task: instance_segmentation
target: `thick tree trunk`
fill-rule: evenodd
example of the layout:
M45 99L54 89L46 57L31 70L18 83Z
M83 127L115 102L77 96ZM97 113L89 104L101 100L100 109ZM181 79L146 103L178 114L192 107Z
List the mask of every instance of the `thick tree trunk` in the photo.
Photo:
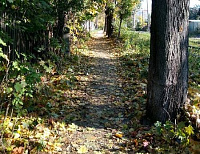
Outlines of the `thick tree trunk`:
M57 36L58 38L62 38L63 34L64 23L64 19L65 17L64 12L59 12L58 16L58 20L57 31Z
M174 121L176 118L181 106L185 103L187 98L188 76L188 32L189 0L152 0L152 12L151 35L151 41L150 62L149 66L148 89L147 114L148 119L149 117L152 122L159 121L164 122L168 120Z
M108 9L107 7L105 12L106 16L106 21L107 19L106 24L106 36L107 34L109 38L110 38L113 32L113 24L112 26L113 22L112 24L113 20L113 9L112 9L108 7Z

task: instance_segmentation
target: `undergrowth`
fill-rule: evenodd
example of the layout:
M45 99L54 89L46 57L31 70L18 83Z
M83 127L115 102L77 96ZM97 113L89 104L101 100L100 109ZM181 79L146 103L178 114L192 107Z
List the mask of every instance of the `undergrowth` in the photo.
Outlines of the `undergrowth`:
M77 45L81 44L83 50L86 48L84 39L78 39L73 42L74 46L71 51L70 55L61 50L62 45L54 43L54 47L58 52L49 51L49 54L36 60L32 57L22 54L17 53L18 57L12 61L8 58L10 56L4 54L1 47L0 50L0 121L0 153L36 153L40 151L47 152L57 152L61 151L63 146L67 139L68 138L63 137L68 131L67 119L61 119L67 110L68 106L63 102L58 102L67 99L65 92L76 87L76 76L75 78L74 69L75 65L80 65L80 58L78 55L78 50ZM0 38L0 46L6 46L6 44ZM60 106L63 110L59 110ZM32 61L36 61L33 64Z

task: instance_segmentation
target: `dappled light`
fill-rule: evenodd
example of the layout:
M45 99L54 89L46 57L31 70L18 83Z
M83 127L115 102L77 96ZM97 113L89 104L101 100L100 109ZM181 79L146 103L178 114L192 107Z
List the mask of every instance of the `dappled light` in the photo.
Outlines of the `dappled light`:
M131 0L72 0L68 1L60 0L39 0L23 1L5 0L0 2L0 153L11 154L72 154L100 154L165 153L200 153L200 56L200 45L198 21L199 15L198 6L189 9L189 0L177 1L173 0L168 3L164 0L152 1L152 15L149 9L149 1ZM192 22L188 23L189 11ZM144 3L147 2L144 10Z

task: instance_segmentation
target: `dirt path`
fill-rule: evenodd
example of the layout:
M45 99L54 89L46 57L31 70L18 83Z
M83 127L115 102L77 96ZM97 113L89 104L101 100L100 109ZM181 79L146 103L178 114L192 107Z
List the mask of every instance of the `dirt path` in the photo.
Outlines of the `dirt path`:
M112 45L113 42L109 39L104 37L102 33L101 32L94 34L94 39L90 42L89 47L89 51L84 55L89 59L89 63L85 67L85 74L80 77L78 82L80 83L81 91L79 88L79 93L81 93L82 97L79 102L79 105L81 104L81 107L79 106L79 113L76 113L81 115L81 120L74 121L75 125L70 127L75 127L76 131L72 131L68 136L69 142L67 152L72 153L80 152L82 150L86 153L120 153L120 149L125 141L125 139L121 138L121 134L123 134L123 127L127 126L127 121L125 113L125 108L122 103L123 90L122 89L122 84L117 72L118 72L117 66L118 60L115 55Z

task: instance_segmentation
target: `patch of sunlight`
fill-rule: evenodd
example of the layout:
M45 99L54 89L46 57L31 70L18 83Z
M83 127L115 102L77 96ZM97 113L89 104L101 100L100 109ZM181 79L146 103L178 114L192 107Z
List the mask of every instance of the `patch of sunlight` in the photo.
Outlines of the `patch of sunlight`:
M91 32L91 36L95 38L100 38L105 36L103 30L97 30L99 31L94 30L96 31Z

